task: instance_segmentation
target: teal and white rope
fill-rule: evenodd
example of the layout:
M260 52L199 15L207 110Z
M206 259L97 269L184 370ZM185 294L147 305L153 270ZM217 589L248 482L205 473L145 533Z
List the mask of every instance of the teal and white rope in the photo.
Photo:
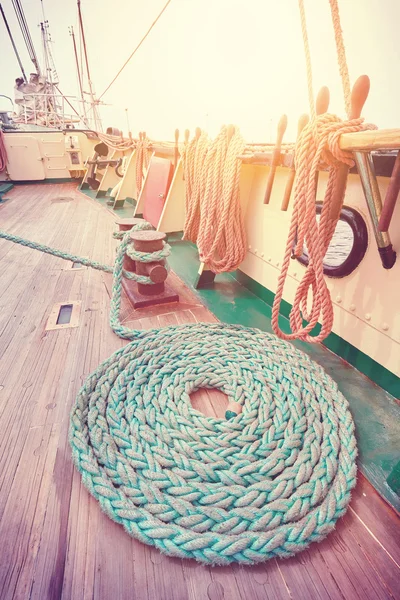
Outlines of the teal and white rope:
M118 254L114 266L105 265L94 260L82 257L32 241L26 239L10 233L0 230L0 239L4 239L29 248L73 262L78 262L83 265L89 267L109 273L113 273L116 265L119 260L121 268L121 275L128 279L147 285L154 285L154 282L147 276L122 270L122 266L124 255ZM124 239L125 241L124 247L127 254L132 258L144 262L152 262L161 260L167 257L170 253L170 246L165 243L162 250L149 253L133 251L135 250L130 248L130 231L126 232L116 232L124 234L123 238L119 237L115 239ZM147 230L152 228L149 223L143 221L143 224L136 224L134 230Z
M198 324L143 331L132 330L121 325L119 318L123 254L129 242L129 231L120 244L114 268L114 281L110 315L111 328L120 336L132 341L105 361L88 378L79 393L71 417L70 436L73 458L85 485L109 517L123 525L129 534L169 555L194 559L208 564L255 563L279 556L289 556L324 538L334 527L337 519L345 513L356 478L356 443L353 423L348 404L335 383L320 366L292 345L264 332L235 325ZM206 416L191 407L190 394L198 388L217 388L243 407L242 413L228 420Z

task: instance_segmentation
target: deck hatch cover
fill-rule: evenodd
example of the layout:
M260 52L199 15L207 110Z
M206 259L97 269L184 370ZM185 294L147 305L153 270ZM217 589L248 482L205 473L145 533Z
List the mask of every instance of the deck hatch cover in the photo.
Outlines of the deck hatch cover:
M46 327L46 331L61 329L71 328L79 326L79 321L81 305L81 301L69 301L55 304L48 319Z
M59 309L59 312L56 323L58 325L62 324L65 325L70 323L72 314L73 306L72 304L64 304L66 305L61 305Z

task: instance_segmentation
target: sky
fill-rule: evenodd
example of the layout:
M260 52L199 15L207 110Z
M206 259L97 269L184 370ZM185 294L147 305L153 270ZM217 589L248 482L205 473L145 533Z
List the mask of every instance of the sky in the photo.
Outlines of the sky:
M172 140L177 127L182 132L188 127L192 133L197 125L214 136L223 124L233 123L238 126L247 141L270 142L275 139L278 120L284 112L288 117L287 142L295 140L299 116L308 110L306 72L297 0L173 0L142 46L102 100L107 104L100 108L104 127L115 126L127 133L126 108L133 134L144 131L153 139ZM371 91L363 113L367 120L383 128L400 127L400 49L398 27L400 20L400 0L338 0L351 81L365 73L371 77ZM81 0L92 78L97 96L103 92L163 7L165 0ZM344 102L337 61L328 0L305 0L312 61L315 94L322 85L328 85L331 93L330 111L344 118ZM78 87L72 42L68 29L71 24L78 33L77 0L42 0L53 41L52 48L63 94L78 95ZM14 79L21 74L3 23L0 20L0 94L13 95ZM39 59L42 57L39 22L43 20L41 0L21 0ZM11 0L1 0L27 73L33 71L16 20ZM0 107L8 106L4 98L0 98Z

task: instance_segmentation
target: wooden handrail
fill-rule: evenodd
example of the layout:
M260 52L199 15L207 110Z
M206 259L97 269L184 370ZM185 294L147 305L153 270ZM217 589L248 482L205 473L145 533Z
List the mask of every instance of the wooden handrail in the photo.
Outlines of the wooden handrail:
M339 145L342 150L357 151L387 150L394 149L400 149L400 128L394 129L371 130L353 133L342 134L339 141Z

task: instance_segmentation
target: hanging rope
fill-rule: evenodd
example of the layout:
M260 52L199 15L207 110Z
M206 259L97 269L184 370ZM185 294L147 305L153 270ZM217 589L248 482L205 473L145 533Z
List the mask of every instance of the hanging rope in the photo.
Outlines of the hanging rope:
M110 149L120 151L126 151L136 147L136 142L132 139L125 139L120 136L116 136L108 134L105 134L98 132L97 135L99 139L107 145Z
M185 196L186 215L184 229L184 238L198 244L200 261L206 263L209 268L216 273L235 270L243 260L246 253L246 237L240 203L239 185L241 162L239 158L246 145L237 127L225 125L212 143L204 132L197 138L193 139L183 151L184 176L186 185Z
M150 160L150 153L149 148L150 140L144 134L140 134L136 146L136 177L137 197L139 197L142 187L144 178L148 168Z
M5 141L4 134L1 128L0 129L0 173L5 171L8 160L7 153L5 145Z
M201 132L200 136L191 140L183 150L181 157L183 164L183 168L185 183L185 219L183 239L196 243L197 241L200 223L200 204L203 198L205 183L205 162L208 150L210 146L211 140L205 132Z
M337 55L337 57L342 84L345 107L347 116L350 117L351 105L351 92L350 79L344 44L343 34L340 19L339 9L337 0L329 0L331 11Z
M241 163L238 157L244 151L245 143L237 127L228 128L224 126L219 134L209 147L204 166L205 182L200 214L200 224L197 242L199 253L200 261L206 264L215 273L225 272L235 270L244 259L246 254L246 236L240 202L240 193L239 186Z
M342 122L337 116L326 114L316 116L313 97L312 72L303 0L299 0L299 4L307 69L307 80L311 114L313 118L303 131L296 145L295 156L296 175L295 196L292 216L286 248L272 311L272 326L275 333L284 340L299 339L311 342L320 342L328 336L333 326L333 307L329 289L326 283L323 271L324 258L334 233L344 198L345 186L341 198L336 199L339 167L344 164L350 167L354 165L351 153L342 151L338 145L341 134L357 132L375 127L363 124L364 119L354 119ZM305 244L307 245L309 260L305 273L297 289L290 315L291 334L285 334L279 327L280 306L291 257L301 255ZM338 9L336 0L330 0L337 48L346 106L349 116L351 103L350 86ZM316 174L320 168L329 168L328 182L319 222L317 220L315 200L316 196ZM317 323L321 325L320 332L315 336L310 335ZM334 199L338 209L333 211L332 206ZM308 322L305 326L303 320Z
M307 85L309 105L311 120L315 119L316 113L315 115L314 97L313 86L312 67L310 50L309 45L308 35L305 11L304 0L298 0L299 9L300 13L300 18L303 41L304 50L306 63Z

